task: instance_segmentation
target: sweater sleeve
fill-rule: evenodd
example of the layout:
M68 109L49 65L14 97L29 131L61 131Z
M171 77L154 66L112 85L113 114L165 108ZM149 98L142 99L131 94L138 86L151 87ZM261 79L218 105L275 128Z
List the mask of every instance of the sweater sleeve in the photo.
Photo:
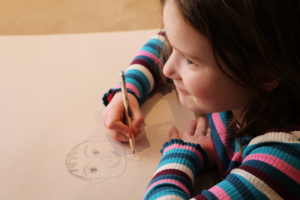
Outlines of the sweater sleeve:
M155 173L146 191L143 200L158 199L170 199L174 200L181 199L189 199L193 193L192 188L194 182L198 173L207 169L208 167L208 160L206 152L203 150L199 144L186 143L179 139L173 139L165 143L162 150L162 157Z
M289 134L277 132L268 133L253 139L245 150L242 162L240 166L232 170L230 174L221 182L208 190L203 190L201 194L191 198L191 182L186 181L181 173L177 173L178 178L174 181L173 179L166 177L159 181L155 184L154 180L160 180L157 174L159 171L157 170L154 178L151 182L146 192L144 199L158 199L162 200L167 199L177 200L188 199L196 200L213 199L285 199L300 199L300 160L299 156L300 150L300 131ZM199 166L195 163L191 164L186 160L182 166L177 165L177 170L181 169L187 172ZM173 169L164 161L165 168L163 170L168 171ZM182 158L173 156L167 160L182 160ZM161 161L166 160L163 156Z
M163 75L162 70L166 61L168 50L167 46L164 44L165 38L165 32L160 32L154 36L140 49L127 69L125 73L125 78L127 91L134 95L140 103L142 99L146 97L148 94L156 89L166 81L166 77ZM104 95L102 100L105 106L107 106L116 92L121 91L121 87L120 82L116 88L111 89Z

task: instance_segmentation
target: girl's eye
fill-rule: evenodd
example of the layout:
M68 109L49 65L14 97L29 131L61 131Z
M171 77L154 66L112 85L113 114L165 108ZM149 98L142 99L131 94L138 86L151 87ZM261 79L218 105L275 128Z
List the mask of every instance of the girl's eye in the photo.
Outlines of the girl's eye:
M96 173L97 171L97 169L94 165L91 169L91 173Z
M194 65L195 63L190 60L186 58L187 63L190 65Z

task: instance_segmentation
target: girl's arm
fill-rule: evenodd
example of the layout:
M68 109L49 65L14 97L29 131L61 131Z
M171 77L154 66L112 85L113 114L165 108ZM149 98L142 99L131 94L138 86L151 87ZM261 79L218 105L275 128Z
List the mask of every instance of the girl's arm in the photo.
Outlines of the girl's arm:
M206 199L300 199L300 159L299 155L300 151L300 132L284 133L272 132L257 137L253 139L244 151L244 157L240 166L232 170L225 180L208 190L203 190L201 194L192 199L192 187L197 174L197 169L201 171L206 168L206 163L205 152L195 144L189 144L185 143L181 140L172 140L164 145L162 158L157 170L144 195L144 199L170 199L174 200L191 199L195 200Z
M122 94L117 91L121 91L119 84L115 89L111 89L103 96L103 103L107 106L104 110L102 114L103 121L107 132L114 140L127 142L132 133L136 135L140 133L140 129L144 122L143 116L140 110L141 101L151 92L157 89L164 83L166 79L162 72L162 69L168 56L168 48L166 44L164 44L165 40L165 32L160 32L153 37L140 49L128 68L125 74L125 78L129 101L132 120L132 128L131 130L123 123L124 119L124 112L125 112L123 103Z
M146 97L148 94L156 89L166 81L166 77L163 75L162 71L163 67L166 62L168 51L167 45L164 44L165 38L165 32L160 32L152 37L138 52L133 60L130 64L125 73L125 79L128 92L134 95L140 104L142 99ZM121 90L119 85L115 88L109 90L103 97L103 103L107 106L112 99L116 92Z

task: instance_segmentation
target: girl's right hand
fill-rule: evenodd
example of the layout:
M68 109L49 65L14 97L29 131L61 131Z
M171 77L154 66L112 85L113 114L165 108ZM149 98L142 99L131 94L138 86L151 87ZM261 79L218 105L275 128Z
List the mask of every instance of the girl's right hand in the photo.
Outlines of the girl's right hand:
M138 101L135 96L130 93L127 93L128 95L129 104L131 116L132 124L132 132L127 125L125 125L125 112L122 94L122 92L117 92L111 101L105 109L102 115L103 120L106 130L110 136L112 138L117 141L119 141L128 142L131 135L133 131L133 133L135 136L139 134L140 133L140 129L144 122L144 119L142 114L140 110Z

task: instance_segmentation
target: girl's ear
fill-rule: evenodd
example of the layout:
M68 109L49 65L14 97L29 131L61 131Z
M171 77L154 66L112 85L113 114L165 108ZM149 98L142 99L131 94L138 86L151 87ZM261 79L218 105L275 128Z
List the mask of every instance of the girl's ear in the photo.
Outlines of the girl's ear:
M261 84L266 92L272 91L274 89L278 86L280 82L275 78L271 75L267 73L263 72L259 72L259 79L261 83Z

